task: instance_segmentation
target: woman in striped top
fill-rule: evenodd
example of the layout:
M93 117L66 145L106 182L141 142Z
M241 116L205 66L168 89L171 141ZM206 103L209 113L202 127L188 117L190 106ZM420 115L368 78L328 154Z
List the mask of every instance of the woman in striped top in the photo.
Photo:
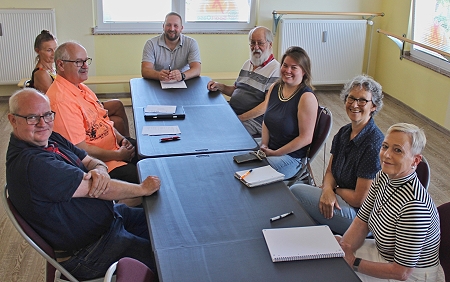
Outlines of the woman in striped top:
M440 233L439 218L436 207L427 191L421 184L415 172L416 167L422 158L421 154L426 142L426 138L422 130L413 124L400 123L394 125L389 128L380 150L381 171L377 174L372 184L368 195L352 224L342 238L337 237L345 253L345 260L355 270L362 281L436 281L439 263L438 255L440 239ZM374 239L364 240L369 231L373 233Z

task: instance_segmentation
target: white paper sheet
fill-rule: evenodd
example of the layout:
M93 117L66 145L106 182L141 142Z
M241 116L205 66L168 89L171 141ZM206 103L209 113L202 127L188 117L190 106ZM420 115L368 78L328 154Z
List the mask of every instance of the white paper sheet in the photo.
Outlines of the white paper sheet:
M167 113L174 114L176 111L176 106L168 105L147 105L145 109L145 112L148 113Z
M160 135L171 135L180 134L181 132L178 126L143 126L142 134L145 135L155 136Z
M162 89L177 88L187 88L185 81L168 81L166 82L160 81Z

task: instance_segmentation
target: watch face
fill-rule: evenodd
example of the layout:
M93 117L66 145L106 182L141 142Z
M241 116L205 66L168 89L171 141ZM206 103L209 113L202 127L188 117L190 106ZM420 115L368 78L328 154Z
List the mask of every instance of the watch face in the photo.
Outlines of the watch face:
M182 80L185 80L185 75L186 74L182 73L181 72Z

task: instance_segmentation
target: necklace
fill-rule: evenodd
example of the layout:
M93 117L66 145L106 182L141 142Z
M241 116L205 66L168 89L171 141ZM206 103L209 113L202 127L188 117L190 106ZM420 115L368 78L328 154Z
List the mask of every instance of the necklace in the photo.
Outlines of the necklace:
M398 190L398 186L397 186L391 195L384 201L385 196L387 188L383 191L383 194L381 200L381 204L378 208L376 212L378 213L376 214L380 214L382 212L383 206L387 203L388 203L391 198L396 192Z
M296 89L290 97L286 98L284 97L283 92L283 84L280 84L280 86L278 90L278 96L280 100L281 101L286 102L293 98L299 91L301 87L299 87L303 84L298 85Z

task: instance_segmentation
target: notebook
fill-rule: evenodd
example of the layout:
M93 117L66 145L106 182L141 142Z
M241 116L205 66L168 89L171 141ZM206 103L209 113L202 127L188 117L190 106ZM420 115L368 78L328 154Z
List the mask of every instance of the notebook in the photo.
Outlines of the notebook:
M316 259L327 258L344 257L345 253L344 252L327 225L320 225L317 226L265 229L262 230L267 245L273 262Z
M236 171L235 176L237 178L248 187L253 187L267 184L275 182L284 180L284 174L278 172L269 165L264 166L256 168L249 170Z
M181 106L176 106L176 107L175 111L164 112L156 111L147 111L148 105L147 107L144 111L144 117L146 121L161 119L185 119L185 112L183 107Z

